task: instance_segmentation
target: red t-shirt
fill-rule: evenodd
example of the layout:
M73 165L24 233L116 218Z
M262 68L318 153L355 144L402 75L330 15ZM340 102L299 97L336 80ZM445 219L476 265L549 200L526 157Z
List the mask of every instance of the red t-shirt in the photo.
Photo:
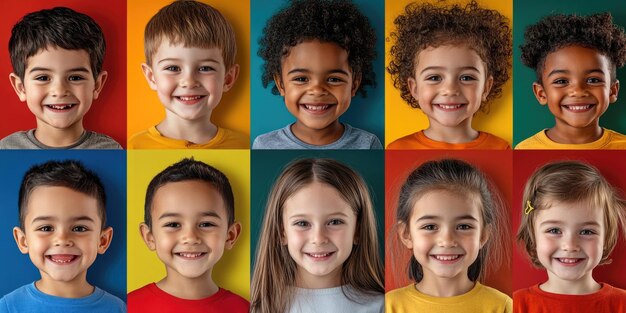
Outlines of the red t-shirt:
M171 295L158 288L155 283L151 283L128 294L127 298L128 304L127 308L129 313L140 312L178 313L182 312L189 313L199 312L206 313L230 312L237 313L249 313L249 302L243 298L227 290L220 288L217 293L207 298L195 300L182 299Z
M513 313L526 313L528 312L537 313L609 313L626 312L626 290L613 287L605 283L601 283L601 289L596 293L585 295L571 295L550 293L542 290L536 285L529 288L518 290L513 293Z
M428 149L454 150L479 149L510 150L511 148L507 141L489 133L483 132L479 132L479 136L471 142L457 144L437 141L431 139L426 136L423 130L418 132L405 136L394 141L387 146L387 149L392 150Z

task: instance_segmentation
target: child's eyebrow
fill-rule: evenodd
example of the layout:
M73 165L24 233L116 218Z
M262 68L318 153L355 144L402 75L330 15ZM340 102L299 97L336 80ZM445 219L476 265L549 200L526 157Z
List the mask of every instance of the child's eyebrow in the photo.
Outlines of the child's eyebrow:
M180 61L183 59L175 58L166 58L161 60L160 60L156 63L159 64L160 64L164 62ZM219 63L219 61L215 59L209 58L204 59L198 60L198 62L206 62Z
M76 68L73 68L68 70L67 72L83 72L88 73L90 72L89 69L88 69L84 67L80 67ZM37 71L52 71L51 69L42 67L35 67L31 69L30 69L29 73L31 73Z
M416 222L422 221L425 220L436 220L443 219L439 216L431 215L424 215L416 220ZM456 216L455 220L471 220L479 222L478 221L478 219L471 215L465 215L457 217Z
M547 77L549 77L558 74L570 74L571 72L570 70L560 69L555 69L549 73ZM592 69L585 71L585 74L597 73L604 74L604 70L603 72L602 69L596 68L597 69Z
M327 74L342 74L346 76L349 76L349 73L346 71L342 69L333 69L328 71L327 70ZM290 70L287 74L289 74L288 75L296 73L311 73L312 71L307 69L301 68L298 68Z
M221 219L221 216L215 212L211 211L205 211L201 213L200 216L205 217L214 217L220 219ZM171 217L181 217L183 216L179 213L165 213L158 217L159 221L160 220Z
M447 69L446 67L442 66L430 66L425 68L419 73L421 74L429 70L443 70ZM469 70L477 72L480 72L478 68L471 66L467 66L465 67L461 67L457 69L464 70Z
M327 217L334 216L339 216L348 217L348 214L347 214L343 212L334 212L327 215L326 215ZM309 215L305 214L296 214L298 215L293 215L288 217L289 219L306 218L310 217Z
M40 221L54 221L58 220L58 218L54 216L39 216L35 218L34 218L31 223L34 223ZM74 217L70 219L72 222L83 221L87 221L94 222L94 221L91 217L87 216L77 216L79 217Z

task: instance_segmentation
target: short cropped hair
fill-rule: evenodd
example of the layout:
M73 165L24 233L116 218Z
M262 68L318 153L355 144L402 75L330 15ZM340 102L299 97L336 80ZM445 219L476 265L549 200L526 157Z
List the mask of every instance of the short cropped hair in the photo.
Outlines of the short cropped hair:
M56 47L68 50L84 50L88 53L92 72L95 80L102 69L106 47L104 36L102 31L98 24L89 16L64 7L55 7L55 8L38 11L27 14L13 27L9 43L9 51L14 73L23 80L25 75L28 58L35 55L42 50Z
M365 86L375 86L375 75L372 64L376 56L375 48L376 40L376 34L369 20L354 3L346 0L292 0L290 4L271 17L264 28L262 37L259 41L259 49L257 54L264 59L262 78L262 83L265 88L274 83L274 77L281 74L283 59L289 55L291 48L305 41L316 40L327 43L334 43L348 52L348 62L355 78L360 77L360 83L358 91L364 96L366 96ZM272 85L272 93L278 95L279 93L277 86Z
M147 64L152 66L152 60L163 40L168 40L170 44L181 44L185 47L212 48L221 48L224 63L227 70L234 64L237 50L235 33L232 26L219 11L207 4L188 0L181 0L172 3L160 9L158 13L152 17L146 26L144 36L144 50Z
M228 225L232 225L235 219L234 204L234 197L230 183L227 177L219 170L203 162L194 160L193 158L184 158L184 159L168 167L156 175L149 184L146 193L144 212L144 221L146 225L151 228L152 224L151 211L153 199L158 189L169 183L195 180L205 182L215 188L223 199L227 214L228 221Z
M49 161L45 163L31 167L25 174L20 187L18 203L19 217L20 228L24 229L25 219L27 212L29 199L33 191L38 187L65 187L97 199L98 213L101 220L101 226L104 230L106 223L106 196L104 187L96 173L84 167L81 162L73 160L66 160L64 161Z
M623 28L613 23L611 14L607 12L587 16L583 16L559 14L546 16L526 29L524 35L524 44L520 46L521 50L521 60L523 64L535 70L537 77L537 83L542 84L541 76L545 65L545 58L551 53L568 46L576 45L597 50L601 54L607 57L610 62L610 73L612 82L616 81L616 68L621 68L626 62L626 35Z

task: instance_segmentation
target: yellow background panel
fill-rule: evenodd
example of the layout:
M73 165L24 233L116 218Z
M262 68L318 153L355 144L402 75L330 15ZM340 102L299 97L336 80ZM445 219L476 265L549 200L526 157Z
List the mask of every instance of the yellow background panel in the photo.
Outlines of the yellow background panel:
M127 40L127 137L157 124L165 117L165 111L158 98L157 93L149 88L141 69L141 65L145 60L143 38L144 29L150 18L164 6L170 4L173 0L128 0ZM250 90L249 86L250 74L250 59L249 55L250 47L250 36L249 3L245 1L219 0L211 0L210 5L220 11L232 25L236 34L237 46L237 52L236 63L240 65L239 77L233 88L225 93L218 106L214 111L211 119L214 124L250 135L250 105Z
M235 199L235 219L242 224L242 232L233 249L227 250L212 271L214 281L220 286L244 297L249 299L250 268L250 211L249 207L250 199L250 166L250 157L249 150L229 150L197 151L189 152L181 150L129 150L128 155L127 245L128 249L127 258L127 290L130 292L147 284L161 280L165 275L165 267L158 258L155 252L149 250L141 238L138 225L143 221L145 195L148 184L153 177L170 165L179 161L185 157L193 157L214 167L223 172L228 178L231 184Z
M404 136L424 129L428 127L428 120L421 110L412 108L401 98L400 93L394 86L389 74L385 71L385 146L397 139ZM512 143L512 111L513 107L512 86L512 70L510 79L503 85L502 96L496 99L490 103L490 110L488 114L478 112L473 119L473 125L474 129L491 133ZM385 1L385 37L390 39L390 34L394 29L394 19L403 12L406 5L414 0ZM511 20L512 27L513 16L511 0L477 0L480 6L496 10ZM386 40L385 47L385 65L389 65L389 53L392 43ZM467 0L449 0L448 3L467 3Z

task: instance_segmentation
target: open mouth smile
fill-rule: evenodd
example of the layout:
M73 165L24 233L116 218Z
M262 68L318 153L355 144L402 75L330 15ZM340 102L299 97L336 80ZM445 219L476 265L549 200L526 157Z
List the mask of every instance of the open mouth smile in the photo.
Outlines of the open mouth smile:
M561 264L567 266L571 266L576 265L583 261L585 259L581 258L554 258Z
M180 252L174 254L185 259L197 259L202 257L208 253L202 252Z
M332 107L335 105L333 104L300 104L305 110L311 113L316 114L324 113Z
M430 255L430 257L441 263L447 264L451 264L456 262L461 259L463 255L459 254L444 254L446 255L440 254L433 254L435 255Z
M578 113L580 112L584 112L588 111L596 105L594 104L579 104L573 105L562 105L560 106L569 111Z
M52 110L57 111L63 111L68 110L77 105L75 104L51 104L49 105L43 105L46 107Z
M335 253L336 252L322 252L318 253L306 253L304 254L316 261L322 261L327 259Z
M189 96L175 96L176 99L180 102L184 104L190 105L198 103L199 101L205 97L207 96L203 95L191 95Z
M57 254L53 255L46 255L45 257L52 262L56 264L62 265L69 264L73 262L79 258L80 257L76 255L62 254Z
M459 109L466 105L467 104L459 103L450 103L448 104L434 104L434 106L444 111L454 111Z

